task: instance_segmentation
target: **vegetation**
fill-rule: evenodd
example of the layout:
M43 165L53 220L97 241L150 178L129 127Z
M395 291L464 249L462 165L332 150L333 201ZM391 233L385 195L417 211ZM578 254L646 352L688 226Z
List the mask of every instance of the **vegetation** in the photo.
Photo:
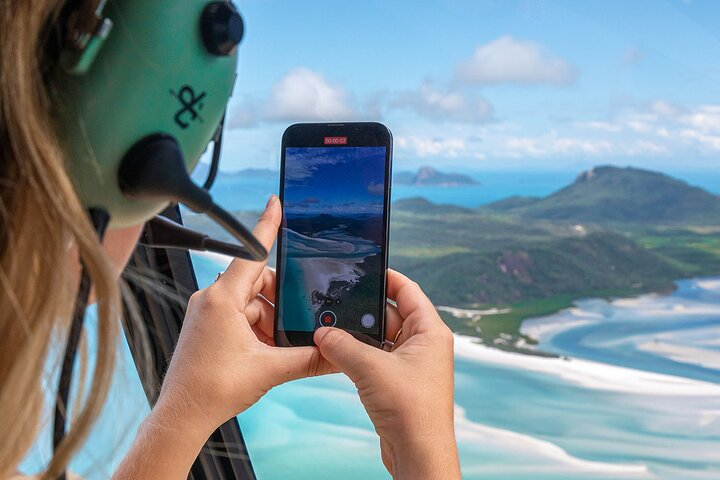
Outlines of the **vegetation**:
M456 331L480 337L485 342L505 349L530 341L518 332L523 319L549 314L572 305L573 300L585 297L628 296L650 291L663 292L673 288L673 279L720 273L720 197L659 173L630 168L600 167L580 175L574 183L544 198L512 197L475 210L431 204L423 199L411 199L394 204L390 264L416 278L437 305L449 305L471 309L507 308L507 313L459 318L443 312L443 318ZM447 252L443 255L422 255L424 251Z
M720 198L662 174L631 168L600 167L580 175L574 183L544 198L514 197L476 209L434 204L421 197L394 202L391 218L390 266L406 273L419 282L435 304L472 310L509 309L506 313L489 315L466 313L459 316L441 312L444 319L455 331L480 337L484 342L503 348L515 348L531 341L518 333L524 318L549 314L569 306L577 298L629 296L647 292L666 292L671 290L675 279L720 273ZM187 217L190 223L206 231L214 229L200 217ZM252 224L257 215L239 212L242 220Z

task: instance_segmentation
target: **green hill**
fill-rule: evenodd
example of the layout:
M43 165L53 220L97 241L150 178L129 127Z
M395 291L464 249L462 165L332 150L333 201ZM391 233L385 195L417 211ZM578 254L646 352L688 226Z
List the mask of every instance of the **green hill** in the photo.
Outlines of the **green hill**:
M675 279L720 274L720 198L662 174L631 168L599 167L580 175L574 183L544 198L514 197L477 209L435 204L423 198L410 198L395 202L392 207L389 256L391 267L404 272L418 282L436 305L471 309L510 308L506 313L465 318L442 312L443 318L454 330L481 337L488 344L518 339L521 319L546 314L570 306L575 299L586 297L635 295L644 292L670 290ZM192 227L232 241L223 230L203 216L188 214L185 221ZM258 213L234 212L247 226L255 223Z
M564 221L529 219L482 210L469 210L414 201L394 204L391 226L390 265L415 279L436 305L474 309L509 308L506 313L491 315L472 314L472 318L458 317L441 311L444 320L456 331L482 338L485 343L515 350L522 319L549 314L570 306L578 298L593 297L633 296L641 293L670 291L676 279L698 276L720 274L720 227L671 226L585 223L581 225Z
M636 293L670 288L674 279L684 276L687 272L672 259L645 248L629 236L598 228L587 230L541 221L531 221L489 216L479 212L445 209L436 205L421 212L395 204L391 231L390 262L391 266L407 273L421 284L435 304L457 306L495 306L562 295L584 296L601 291Z
M660 225L687 224L702 225L720 225L720 197L661 173L634 168L621 168L610 166L601 166L583 173L570 185L546 197L538 199L509 198L482 208L487 211L513 215L530 219L602 223L634 223Z

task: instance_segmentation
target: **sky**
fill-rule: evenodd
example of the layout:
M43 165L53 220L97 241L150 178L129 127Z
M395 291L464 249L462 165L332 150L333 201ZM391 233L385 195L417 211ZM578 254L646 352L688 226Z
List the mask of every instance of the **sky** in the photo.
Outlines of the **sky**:
M249 0L235 1L245 20L247 32L239 51L238 78L229 106L222 169L279 168L281 134L289 124L306 121L381 121L395 134L394 167L396 171L430 165L442 170L470 171L515 169L578 170L609 163L664 170L704 170L716 168L720 151L720 2L688 0L623 1L469 0L390 1L386 0Z
M323 213L352 215L365 214L382 214L384 205L385 169L386 151L385 147L316 147L312 148L287 148L285 164L284 204L287 214L297 214Z

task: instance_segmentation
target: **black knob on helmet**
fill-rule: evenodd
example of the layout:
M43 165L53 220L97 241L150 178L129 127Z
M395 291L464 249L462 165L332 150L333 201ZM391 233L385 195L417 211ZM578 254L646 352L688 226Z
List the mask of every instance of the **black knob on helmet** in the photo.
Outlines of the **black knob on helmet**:
M215 1L208 4L204 9L201 16L200 27L203 41L208 51L212 54L220 56L230 55L242 39L244 32L243 19L231 1L225 1Z

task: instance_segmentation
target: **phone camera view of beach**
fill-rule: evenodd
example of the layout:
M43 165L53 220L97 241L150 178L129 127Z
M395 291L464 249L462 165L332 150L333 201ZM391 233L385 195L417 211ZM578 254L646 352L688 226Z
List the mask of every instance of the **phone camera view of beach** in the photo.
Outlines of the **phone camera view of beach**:
M383 271L383 243L385 216L384 207L386 147L304 147L286 149L283 200L283 223L281 229L281 256L283 264L280 270L281 297L279 302L278 323L280 329L288 331L311 331L324 325L368 333L379 333Z

